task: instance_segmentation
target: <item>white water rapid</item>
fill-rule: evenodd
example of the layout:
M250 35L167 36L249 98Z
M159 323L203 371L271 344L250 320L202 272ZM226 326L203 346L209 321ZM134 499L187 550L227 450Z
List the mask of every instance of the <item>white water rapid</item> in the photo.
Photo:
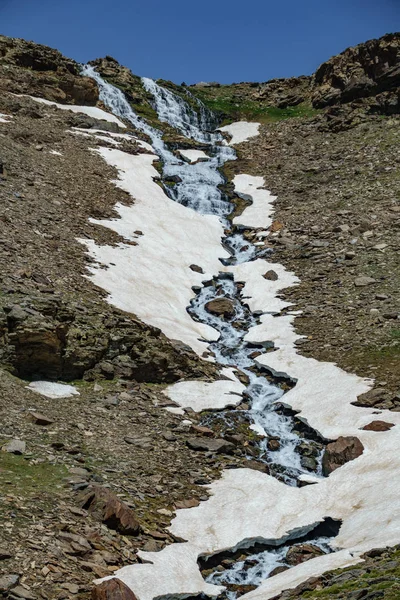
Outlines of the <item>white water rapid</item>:
M242 411L241 417L252 423L255 430L264 436L259 444L259 460L267 464L272 474L289 485L296 485L300 475L305 474L321 477L320 460L320 445L310 444L310 440L297 430L294 419L275 403L284 393L282 389L269 381L256 364L253 355L256 348L244 340L248 330L259 322L259 317L252 314L231 275L225 272L216 275L211 283L200 290L188 308L192 318L210 326L219 332L219 338L209 346L218 364L239 369L249 381L245 394L251 406L248 411ZM227 217L232 211L233 206L218 187L225 182L219 170L225 162L236 158L234 150L225 143L221 134L210 131L215 125L215 118L203 106L199 107L200 115L181 98L147 78L142 80L145 89L153 95L155 108L160 119L207 148L208 159L192 164L178 158L165 144L160 131L152 127L135 114L122 92L117 88L105 82L92 66L85 66L82 73L95 79L99 87L101 100L116 116L129 122L137 129L150 137L154 149L162 161L163 178L176 177L178 182L172 189L165 187L165 191L174 200L203 214L217 215L226 229L231 229L223 242L232 257L220 263L228 266L247 262L263 256L265 252L246 240L240 228L232 226ZM256 566L247 570L239 563L223 577L219 572L209 577L209 582L242 583L248 585L259 585L283 560L290 545L278 550L265 551L251 557ZM234 316L225 318L211 314L205 308L206 304L218 297L225 297L234 303ZM328 543L320 545L326 552L330 551ZM267 440L275 440L275 446L269 448ZM231 600L236 596L229 591Z

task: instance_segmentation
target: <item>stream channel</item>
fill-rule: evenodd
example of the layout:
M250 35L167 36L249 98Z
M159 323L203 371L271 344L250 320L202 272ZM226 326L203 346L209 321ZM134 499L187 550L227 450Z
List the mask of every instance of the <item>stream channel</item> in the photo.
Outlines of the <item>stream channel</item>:
M214 419L224 419L228 425L234 425L234 415L241 411L241 418L255 426L256 430L265 434L258 443L258 460L266 464L270 473L288 485L299 485L299 477L304 474L322 478L321 460L323 448L317 434L299 426L299 421L277 401L285 392L254 362L257 351L264 351L270 344L256 345L247 343L244 338L251 327L257 325L260 316L251 312L242 297L240 285L234 282L232 274L223 272L216 275L201 288L194 291L195 295L188 310L192 318L215 328L220 334L219 339L207 346L220 366L237 368L248 383L244 394L249 410L216 412L203 423L211 424ZM94 78L98 85L101 100L117 117L127 121L150 138L155 152L162 162L162 180L177 182L173 185L164 185L165 193L173 200L204 214L218 215L227 234L222 243L232 256L224 265L233 265L264 257L271 251L254 245L244 236L245 228L233 225L228 217L235 207L220 188L225 182L220 170L225 163L236 159L235 151L225 141L221 133L215 131L217 118L193 95L190 103L148 78L142 78L143 87L153 96L153 105L161 122L166 122L185 136L199 143L202 150L206 144L208 158L191 164L177 156L162 139L162 132L150 126L134 112L121 90L104 81L91 65L85 65L82 74ZM320 553L330 553L329 536L337 535L337 526L332 526L308 535L306 540L296 540L276 548L247 549L246 554L227 561L223 559L210 570L207 564L202 565L208 582L227 586L226 598L233 600L241 593L257 586L274 571L292 566L287 558L295 546L305 541ZM204 305L217 298L225 298L231 301L233 308L231 315L220 316L207 311ZM198 111L191 107L197 103Z

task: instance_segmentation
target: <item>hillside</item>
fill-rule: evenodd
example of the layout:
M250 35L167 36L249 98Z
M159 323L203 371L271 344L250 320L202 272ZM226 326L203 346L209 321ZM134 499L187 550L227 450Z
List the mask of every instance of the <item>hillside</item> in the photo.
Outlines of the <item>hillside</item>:
M152 600L156 598L286 599L303 598L398 598L399 590L398 453L400 396L400 180L398 175L400 123L400 34L390 34L346 50L321 65L313 76L257 83L184 85L141 79L108 55L83 67L48 47L0 35L0 391L0 596L9 599Z

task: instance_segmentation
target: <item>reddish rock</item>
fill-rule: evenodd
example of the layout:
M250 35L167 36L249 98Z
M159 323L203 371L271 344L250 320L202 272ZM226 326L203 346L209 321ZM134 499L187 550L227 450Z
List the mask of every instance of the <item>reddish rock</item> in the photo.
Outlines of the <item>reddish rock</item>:
M346 463L356 458L362 454L364 449L363 445L357 437L351 436L345 437L341 436L335 441L327 445L322 461L322 466L324 475L327 476L335 470Z
M138 535L141 529L139 523L133 510L117 498L117 496L108 489L96 486L85 497L83 501L82 507L90 512L97 518L110 528L116 530L120 533L126 535Z
M232 453L235 448L234 444L229 442L224 439L212 439L202 437L204 438L192 438L188 439L186 443L190 448L194 450L210 452L215 453Z
M362 428L363 430L379 432L382 432L390 430L394 425L393 423L390 423L378 420L375 420L368 424Z
M91 600L137 600L135 595L120 579L115 578L104 581L100 584L96 586L92 589Z

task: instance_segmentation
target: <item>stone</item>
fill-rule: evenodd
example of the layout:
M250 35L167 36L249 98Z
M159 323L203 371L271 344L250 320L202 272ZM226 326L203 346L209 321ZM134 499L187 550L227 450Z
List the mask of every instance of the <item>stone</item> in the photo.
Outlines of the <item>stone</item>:
M40 413L34 412L30 412L29 415L35 424L42 426L47 426L55 422L53 419L49 418L44 415Z
M268 270L263 276L263 278L267 280L274 281L278 280L278 276L276 272L273 270Z
M205 304L205 308L209 313L225 317L233 317L235 314L235 306L233 301L227 298L220 297L210 301Z
M178 509L186 509L195 507L199 505L200 504L199 500L195 498L185 500L176 502L175 504L175 508Z
M34 594L28 589L20 585L19 585L12 589L12 593L14 597L23 599L24 600L34 600L38 597Z
M0 560L5 560L11 558L13 555L11 551L6 547L4 546L0 546Z
M0 592L7 592L16 585L18 584L19 579L19 575L17 574L6 574L8 575L4 575L0 576Z
M377 281L373 278L365 276L359 276L361 277L357 277L354 281L354 285L357 287L362 287L377 283Z
M186 443L190 449L201 451L205 451L215 453L232 453L235 447L234 444L223 439L197 438L189 438Z
M289 569L289 567L287 566L281 565L276 567L270 572L269 577L269 578L274 576Z
M292 546L288 551L286 557L286 561L289 565L294 566L300 564L318 556L325 554L320 548L311 544L299 544L301 545Z
M379 420L375 420L368 424L362 428L363 430L379 432L382 432L390 430L394 425L394 424Z
M327 476L335 470L350 461L355 459L363 453L364 447L360 440L357 437L351 436L346 437L340 436L337 440L328 444L325 450L322 460L322 467L324 475Z
M365 393L358 396L357 401L353 403L356 406L373 407L379 403L384 402L390 399L390 395L387 389L377 387L379 388L374 388Z
M115 578L104 581L92 589L91 600L137 600L137 598L133 592L120 580Z
M26 444L23 440L14 439L9 442L2 447L2 450L6 452L18 455L21 455L25 453L26 449Z
M203 274L204 274L204 270L199 266L194 264L191 264L189 268L193 271L196 272Z
M112 492L108 489L96 485L84 498L82 504L82 508L88 511L111 529L113 529L124 535L138 535L141 530L140 525L133 510L128 505L123 502Z
M276 451L280 449L280 441L275 439L269 439L267 443L267 448L271 451Z
M191 426L191 430L197 434L208 437L213 437L214 433L210 428L204 426L192 424Z

